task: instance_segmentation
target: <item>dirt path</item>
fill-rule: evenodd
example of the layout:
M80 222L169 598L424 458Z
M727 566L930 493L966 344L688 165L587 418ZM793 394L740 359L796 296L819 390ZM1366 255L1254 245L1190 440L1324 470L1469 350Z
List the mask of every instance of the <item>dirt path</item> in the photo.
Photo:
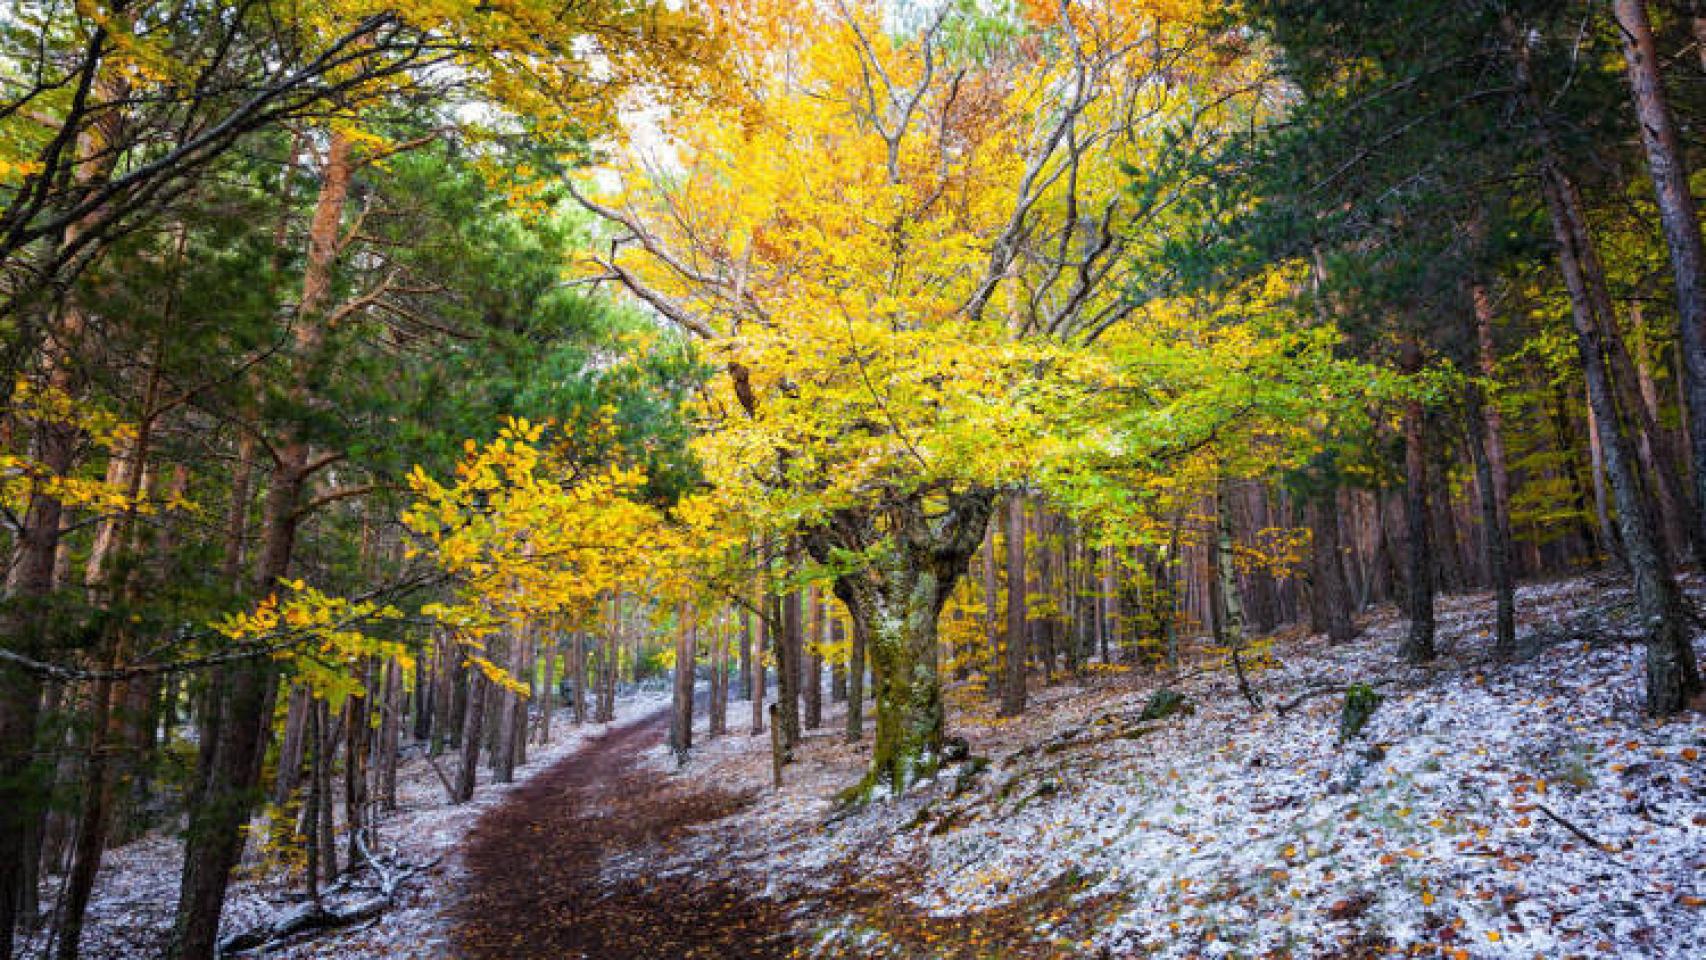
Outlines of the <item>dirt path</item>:
M668 710L600 736L517 790L504 804L483 816L466 841L467 891L454 911L456 956L466 960L548 958L552 960L632 960L727 957L762 959L790 957L793 947L785 905L755 897L725 878L713 863L684 875L606 878L606 861L671 843L690 826L725 816L742 806L742 799L712 790L684 788L642 766L642 754L665 736Z

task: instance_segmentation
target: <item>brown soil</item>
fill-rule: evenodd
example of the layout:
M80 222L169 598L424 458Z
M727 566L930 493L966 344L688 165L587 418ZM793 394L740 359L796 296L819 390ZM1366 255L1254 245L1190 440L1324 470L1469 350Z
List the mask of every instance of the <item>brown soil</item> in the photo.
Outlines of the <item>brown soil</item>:
M455 955L466 960L548 958L555 960L683 960L687 958L784 958L795 954L786 905L758 897L709 864L683 875L606 878L603 867L609 858L644 854L672 844L691 826L725 817L746 803L742 798L714 790L690 789L641 767L641 755L664 737L669 713L664 711L635 724L611 730L517 790L509 800L483 817L465 842L468 886L455 910Z

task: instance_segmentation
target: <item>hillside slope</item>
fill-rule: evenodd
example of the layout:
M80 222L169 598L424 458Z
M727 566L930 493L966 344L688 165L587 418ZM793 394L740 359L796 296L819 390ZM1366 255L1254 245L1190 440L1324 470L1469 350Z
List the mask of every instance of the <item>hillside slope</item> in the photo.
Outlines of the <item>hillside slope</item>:
M1047 687L1022 719L1000 722L967 690L954 729L971 741L973 758L905 797L844 814L827 798L857 776L863 748L842 743L839 716L809 736L780 793L769 790L768 739L739 736L713 743L676 775L751 790L755 803L645 866L666 871L712 861L739 864L767 896L793 901L821 956L964 956L1348 957L1394 954L1456 957L1694 957L1706 931L1706 722L1699 712L1656 724L1640 713L1640 650L1630 642L1628 591L1606 578L1527 586L1520 592L1522 654L1507 664L1487 655L1491 598L1466 595L1441 602L1441 660L1426 668L1400 668L1393 652L1403 625L1390 611L1376 617L1358 642L1337 648L1308 636L1280 640L1277 666L1256 676L1267 710L1253 711L1221 671L1199 672L1174 681L1193 709L1163 720L1138 719L1159 679L1131 674ZM1370 683L1383 698L1360 735L1338 742L1343 686ZM660 773L676 766L660 751L652 757Z

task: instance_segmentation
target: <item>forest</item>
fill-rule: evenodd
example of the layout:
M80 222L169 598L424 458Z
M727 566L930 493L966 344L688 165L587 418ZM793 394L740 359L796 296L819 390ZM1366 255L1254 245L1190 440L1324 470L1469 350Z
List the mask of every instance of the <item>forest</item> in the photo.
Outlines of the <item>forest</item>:
M1706 938L1706 573L1706 3L1660 0L8 0L0 20L0 960L292 958L1496 958L1699 957Z

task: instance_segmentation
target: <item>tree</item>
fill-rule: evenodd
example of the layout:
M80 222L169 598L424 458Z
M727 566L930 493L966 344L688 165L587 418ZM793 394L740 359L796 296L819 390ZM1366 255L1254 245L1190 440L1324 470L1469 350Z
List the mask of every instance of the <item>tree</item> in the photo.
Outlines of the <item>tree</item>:
M1120 414L1128 397L1101 388L1119 375L1119 357L1150 364L1130 340L1111 359L1094 346L1137 309L1121 287L1134 278L1128 243L1167 200L1134 198L1111 173L1156 151L1131 119L1190 112L1187 82L1158 82L1178 69L1198 37L1171 6L1101 3L990 16L968 6L940 5L911 20L888 21L877 4L840 4L818 24L816 11L755 2L722 4L716 13L746 96L663 118L680 169L661 169L639 148L618 155L623 190L611 198L581 197L613 230L610 247L590 257L592 276L617 282L666 320L700 339L702 354L722 370L703 400L696 450L708 479L777 536L799 535L814 560L828 569L870 656L876 689L877 739L866 784L902 789L935 767L944 725L937 661L937 617L982 539L999 492L1069 455L1135 443L1105 431L1149 425Z

